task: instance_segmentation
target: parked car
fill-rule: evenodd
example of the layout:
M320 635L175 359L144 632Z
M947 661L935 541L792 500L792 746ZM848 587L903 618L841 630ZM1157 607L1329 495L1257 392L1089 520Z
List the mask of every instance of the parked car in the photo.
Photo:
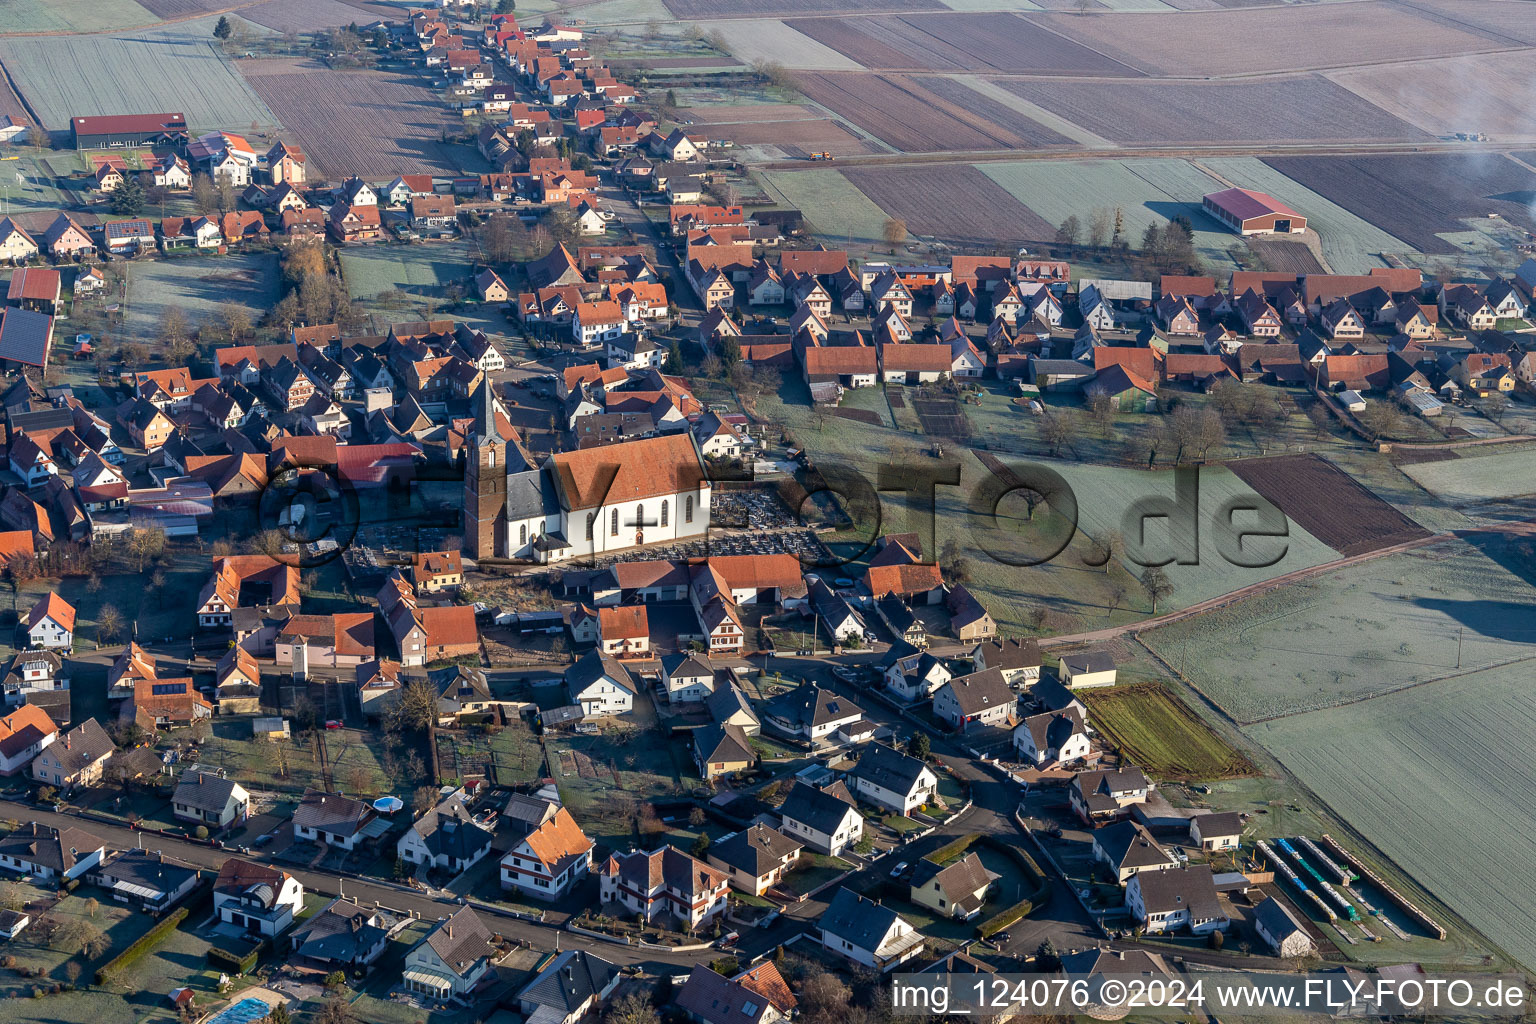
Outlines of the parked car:
M909 868L909 862L903 861L896 865L890 873L890 878L899 878Z
M324 727L328 730L338 730L343 728L343 723L339 720L328 720L324 723Z

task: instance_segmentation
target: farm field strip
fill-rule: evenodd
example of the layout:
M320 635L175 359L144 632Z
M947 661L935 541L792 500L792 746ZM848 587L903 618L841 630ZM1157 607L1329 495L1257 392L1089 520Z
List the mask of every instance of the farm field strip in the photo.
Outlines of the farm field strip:
M241 61L241 68L253 88L273 109L312 163L311 172L336 176L354 172L379 176L428 171L455 173L462 171L453 149L442 142L443 131L450 123L441 102L412 75L393 72L362 70L332 70L307 60Z
M861 192L839 171L828 167L803 171L759 172L771 194L777 194L786 206L804 211L804 215L819 235L828 240L870 245L881 243L887 214L867 196Z
M1516 41L1530 45L1536 45L1536 20L1511 16L1511 10L1506 4L1492 0L1400 0L1399 6L1419 13L1429 19L1481 34L1496 42Z
M1013 243L1025 238L1049 239L1055 231L1015 198L972 165L960 164L947 166L850 168L844 172L848 180L889 214L905 221L910 231L918 235L933 236L964 245L994 245L1000 242Z
M1357 95L1434 135L1471 130L1482 131L1501 141L1536 138L1536 128L1524 111L1524 99L1536 92L1536 73L1529 53L1521 51L1444 58L1428 63L1372 66L1326 72L1326 77ZM1480 102L1470 102L1466 83L1474 83Z
M1035 212L1043 222L1056 226L1071 215L1086 225L1094 207L1119 207L1124 213L1126 238L1138 240L1149 223L1161 228L1177 216L1188 216L1195 229L1195 244L1201 255L1220 266L1231 263L1230 251L1242 245L1240 237L1225 230L1199 208L1202 194L1220 189L1220 183L1186 161L1169 158L1146 158L1122 160L986 162L975 166Z
M156 17L162 19L176 18L224 8L230 6L229 0L141 0L141 5L150 11Z
M711 104L689 107L679 111L685 118L693 120L698 124L735 124L771 121L814 119L824 119L826 115L804 104L786 103L763 103L759 104Z
M770 19L741 19L724 21L711 25L710 32L717 32L723 37L725 48L737 59L748 64L758 60L775 62L790 70L812 69L842 71L861 71L861 65L841 53L794 29L784 22Z
M923 78L923 87L930 93L1019 137L1031 148L1071 144L1074 140L1023 111L975 90L956 78L936 77Z
M1024 11L1035 11L1045 9L1033 0L940 0L946 8L959 12L990 12L999 10Z
M159 14L132 0L5 0L0 5L0 33L102 32L152 24L161 18Z
M1415 252L1414 247L1276 170L1260 159L1251 157L1202 158L1201 162L1241 186L1266 192L1306 214L1309 228L1320 236L1324 256L1333 272L1341 274L1367 273L1370 268L1385 265L1370 254L1386 252L1400 254Z
M67 129L72 116L135 113L144 111L175 110L184 113L193 129L227 128L247 131L252 123L272 129L280 122L212 42L213 20L199 19L125 36L88 35L0 38L0 59L48 128Z
M304 32L358 23L360 13L357 8L337 0L270 0L252 8L242 10L241 14L245 19L278 32Z
M1426 140L1425 132L1319 75L1306 75L1256 82L1175 83L1161 82L1085 82L1000 79L995 84L1103 137L1120 143L1287 142L1346 140Z
M887 12L943 10L943 6L935 0L665 0L666 6L675 17L682 20L762 16L788 16L804 14L838 14L865 10Z
M973 75L950 76L950 80L959 83L979 95L995 101L999 105L1018 112L1049 130L1086 148L1095 149L1112 149L1116 147L1114 143L1033 103L1005 89L986 78ZM933 88L933 80L929 79L929 87ZM962 102L956 94L956 102Z
M1507 542L1486 534L1481 540L1486 549L1452 538L1348 566L1144 633L1141 640L1240 724L1247 725L1353 703L1419 685L1430 691L1461 675L1536 658L1536 590L1505 566L1519 557Z
M1464 503L1518 497L1536 492L1536 449L1499 454L1478 455L1470 448L1460 459L1404 464L1399 469L1427 490L1451 503Z
M828 118L803 118L791 120L717 124L707 126L710 138L728 140L738 145L774 146L790 158L808 159L811 152L830 151L835 155L858 154L883 151L860 138L842 123Z
M1536 697L1530 692L1528 665L1489 670L1327 711L1297 716L1248 728L1245 733L1272 753L1297 777L1419 884L1525 966L1536 964L1536 888L1508 881L1536 872L1536 834L1530 814L1530 793L1536 786L1536 763L1529 755L1529 737L1536 729Z
M1029 148L1025 140L926 90L918 81L895 75L876 75L868 72L855 74L837 73L806 73L798 76L798 84L806 96L895 148L907 152Z
M1007 12L920 14L899 17L831 18L798 19L785 22L803 33L822 42L872 70L985 71L1065 75L1140 76L1135 68L1074 42L1075 36L1044 30Z
M1311 455L1292 455L1230 463L1229 468L1291 519L1347 557L1362 554L1424 536L1430 533L1331 463ZM1536 452L1532 452L1532 464L1536 466Z
M1497 213L1509 221L1529 229L1536 227L1529 206L1535 195L1530 171L1500 154L1445 154L1406 154L1376 157L1268 157L1262 162L1382 229L1409 242L1426 254L1456 252L1458 248L1441 237L1441 233L1458 230L1459 222Z
M1087 721L1120 748L1128 760L1162 778L1192 781L1208 781L1251 774L1255 769L1249 761L1212 731L1179 697L1161 683L1149 682L1082 691L1079 695L1088 709Z
M1250 237L1246 240L1248 247L1261 257L1271 271L1302 274L1327 272L1309 245L1303 243Z
M1056 30L1112 58L1150 74L1171 76L1188 74L1188 50L1191 40L1200 41L1200 71L1209 76L1239 75L1355 66L1360 57L1359 25L1371 24L1372 60L1395 61L1478 52L1497 48L1499 44L1481 32L1469 32L1381 0L1366 0L1360 3L1271 7L1158 15L1083 18L1074 13L1045 13L1021 16L1032 23Z

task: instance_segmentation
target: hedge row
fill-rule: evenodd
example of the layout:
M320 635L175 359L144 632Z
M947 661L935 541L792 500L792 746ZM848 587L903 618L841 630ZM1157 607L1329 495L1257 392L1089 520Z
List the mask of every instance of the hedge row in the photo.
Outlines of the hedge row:
M977 927L977 932L981 938L988 938L1031 913L1034 908L1034 903L1028 899L1024 899L982 922Z
M982 836L978 834L970 834L959 838L933 851L922 859L941 865L958 857L962 854Z
M187 916L189 912L187 906L181 906L155 925L127 947L117 956L100 968L95 975L95 984L102 985L107 984L115 974L142 958L163 942L166 938Z
M226 973L243 974L248 973L255 965L260 955L269 945L267 939L263 939L248 952L242 956L218 947L210 947L207 954L210 961Z

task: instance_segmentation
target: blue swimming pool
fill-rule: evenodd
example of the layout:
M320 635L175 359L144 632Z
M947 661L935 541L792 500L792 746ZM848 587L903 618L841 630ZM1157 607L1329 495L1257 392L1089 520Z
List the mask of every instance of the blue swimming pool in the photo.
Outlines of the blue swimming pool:
M268 1016L271 1011L269 1005L261 999L248 997L228 1007L209 1020L206 1024L247 1024Z

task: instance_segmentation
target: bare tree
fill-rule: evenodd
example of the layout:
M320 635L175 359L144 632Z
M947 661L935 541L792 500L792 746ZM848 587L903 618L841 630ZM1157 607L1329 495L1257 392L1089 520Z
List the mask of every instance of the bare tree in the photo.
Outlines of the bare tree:
M1174 587L1161 567L1149 566L1144 571L1140 579L1141 586L1151 602L1151 611L1154 617L1157 613L1159 602L1172 594Z
M1090 214L1088 232L1088 245L1093 248L1102 248L1110 237L1112 221L1112 212L1106 208L1099 207L1093 209Z
M893 250L907 239L908 231L905 221L899 218L888 218L884 223L882 230L883 237L886 243L891 246Z
M114 605L104 604L99 609L97 615L97 634L98 642L105 644L110 643L117 639L120 634L123 624L122 615Z

